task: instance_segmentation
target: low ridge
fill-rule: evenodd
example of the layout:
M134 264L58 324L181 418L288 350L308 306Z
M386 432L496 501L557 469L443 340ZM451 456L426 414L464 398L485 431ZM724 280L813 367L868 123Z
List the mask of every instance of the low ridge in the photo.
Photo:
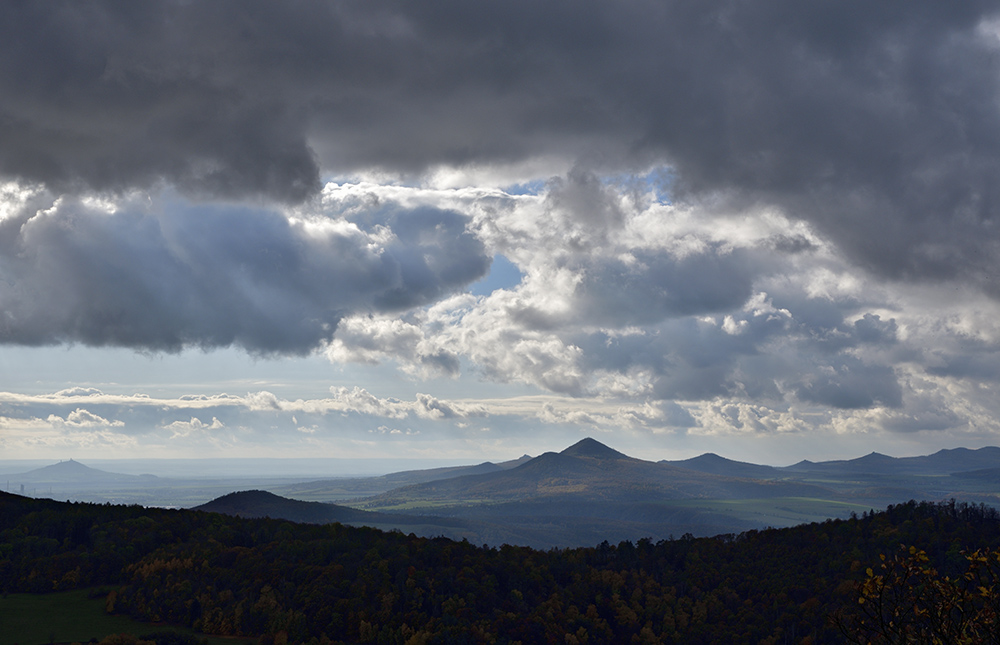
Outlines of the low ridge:
M230 493L193 508L195 510L220 513L233 516L254 518L269 517L309 523L346 522L362 521L371 514L363 511L337 505L317 502L310 502L286 498L261 490L249 490Z
M705 473L735 477L744 477L764 479L776 478L781 472L770 466L754 464L747 462L735 461L713 453L706 453L696 457L684 460L672 461L663 460L659 463L681 467Z

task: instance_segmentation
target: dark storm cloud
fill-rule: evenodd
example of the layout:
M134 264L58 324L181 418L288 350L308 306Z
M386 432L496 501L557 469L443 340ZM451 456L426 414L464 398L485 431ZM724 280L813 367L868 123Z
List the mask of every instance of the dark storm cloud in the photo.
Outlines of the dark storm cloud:
M634 252L630 264L613 258L589 262L577 291L580 304L577 313L592 324L609 325L641 325L655 323L669 317L705 314L739 308L752 294L753 280L760 271L747 252L741 250L725 251L713 246L704 252L677 258L662 253Z
M696 421L689 411L673 402L662 402L660 406L663 416L663 421L665 425L681 428L692 428L698 425Z
M898 326L895 319L890 319L884 322L879 315L868 313L861 318L855 321L853 325L856 336L861 342L867 343L888 345L897 342L897 336Z
M318 168L300 124L299 96L284 97L265 72L259 86L249 84L252 60L247 60L248 41L241 47L238 11L227 17L210 3L86 3L58 2L48 5L14 2L0 7L0 88L0 171L43 183L62 191L76 188L117 189L151 185L163 178L192 193L220 196L262 195L288 201L297 201L319 188ZM227 43L237 47L233 57L226 53Z
M573 338L573 343L584 351L586 369L605 369L625 372L636 367L649 369L653 376L653 387L657 399L704 400L722 396L751 396L779 400L783 397L774 383L776 369L771 358L760 352L768 339L788 329L786 321L761 316L750 319L745 332L736 335L727 333L715 325L703 323L692 318L672 319L652 329L652 333L620 336L610 336L604 333L588 334Z
M996 344L967 340L959 350L941 351L934 352L928 359L927 373L937 376L965 379L988 382L1000 382L1000 348Z
M812 250L816 247L808 239L801 235L795 236L777 235L766 241L775 250L782 253L791 254Z
M924 401L919 401L910 407L915 408L905 413L899 413L888 415L881 420L882 427L889 431L906 433L911 432L934 431L941 431L968 425L968 419L958 414L944 405L937 406L931 405Z
M946 3L935 0L857 2L632 0L624 2L515 0L501 3L359 1L354 2L8 2L0 6L0 172L65 190L77 187L111 189L171 182L189 194L303 200L317 189L322 171L338 173L371 166L416 173L433 165L517 161L544 154L566 155L600 172L672 164L675 199L725 195L737 206L771 204L814 223L868 270L898 279L966 279L1000 297L997 277L1000 140L998 41L986 28L999 9L993 1Z
M902 389L892 368L887 366L866 364L854 357L843 357L841 362L829 366L824 370L818 370L809 376L809 380L796 388L796 394L799 399L836 408L849 409L867 408L879 405L898 409L902 404Z
M360 312L391 312L432 302L485 274L491 261L480 241L465 231L465 219L455 213L430 209L392 212L371 232L334 220L295 221L270 210L172 203L169 216L129 202L110 213L73 200L61 200L46 210L1 222L0 239L4 252L0 257L0 342L32 345L62 342L131 347L152 350L177 350L187 346L215 347L237 345L255 353L306 353L331 338L342 316Z

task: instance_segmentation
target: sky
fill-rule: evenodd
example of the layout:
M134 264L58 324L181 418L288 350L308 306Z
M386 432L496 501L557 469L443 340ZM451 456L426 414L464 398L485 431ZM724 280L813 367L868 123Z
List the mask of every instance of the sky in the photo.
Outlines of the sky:
M112 2L0 3L0 458L13 459L295 457L501 460L563 448L586 436L645 459L679 459L711 451L733 459L778 465L880 452L900 456L1000 444L1000 14L996 2L724 0L589 0L260 2L252 0Z

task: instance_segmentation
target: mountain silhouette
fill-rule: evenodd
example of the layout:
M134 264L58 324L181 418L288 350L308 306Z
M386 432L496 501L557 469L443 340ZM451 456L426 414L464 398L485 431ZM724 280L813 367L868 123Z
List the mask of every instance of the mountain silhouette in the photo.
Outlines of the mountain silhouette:
M72 459L22 473L5 476L12 482L31 484L93 483L112 482L140 481L148 479L152 476L139 476L108 472L92 468Z
M669 461L664 460L660 463L686 468L700 472L725 476L764 479L779 477L782 473L779 469L769 466L731 460L720 456L714 453L706 453L699 456L685 460Z
M804 460L784 469L797 472L847 472L886 475L913 474L940 475L973 471L1000 467L1000 447L985 447L974 450L965 448L943 449L931 455L897 458L874 452L859 458L818 462Z
M731 499L760 498L817 494L821 489L808 484L755 480L702 472L666 463L657 463L634 458L614 450L593 439L585 439L559 453L547 452L509 470L457 477L402 487L366 500L366 508L397 508L452 505L461 506L480 505L487 510L488 505L512 502L537 502L558 500L568 504L592 504L596 502L632 503L706 498Z

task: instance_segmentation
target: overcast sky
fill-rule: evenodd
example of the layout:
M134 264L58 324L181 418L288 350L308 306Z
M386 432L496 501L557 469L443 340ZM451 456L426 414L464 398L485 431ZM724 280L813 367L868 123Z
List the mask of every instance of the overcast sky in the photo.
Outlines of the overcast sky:
M0 2L0 454L4 458L269 456L507 458L561 449L587 435L644 459L682 458L710 451L735 459L777 464L884 453L900 456L1000 443L1000 11L995 2L886 1L586 0L261 2L236 0L180 2Z

